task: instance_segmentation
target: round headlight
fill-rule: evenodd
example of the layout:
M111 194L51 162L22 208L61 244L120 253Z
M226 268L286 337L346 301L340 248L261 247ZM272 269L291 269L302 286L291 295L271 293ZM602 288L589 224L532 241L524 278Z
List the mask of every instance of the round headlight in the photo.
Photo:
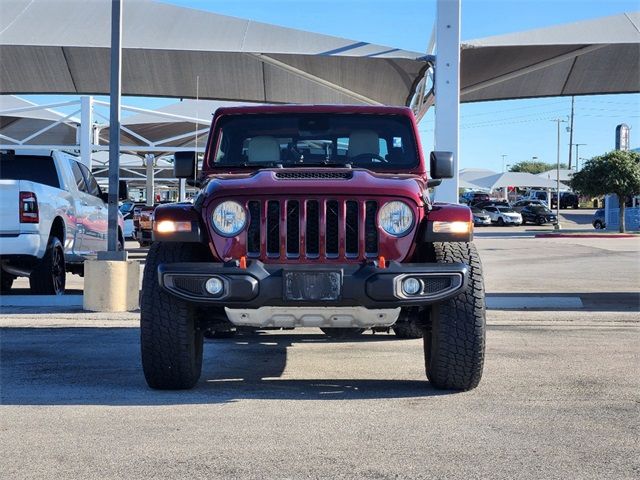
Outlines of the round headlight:
M403 236L412 228L414 221L414 215L412 210L406 203L399 201L392 201L385 204L379 211L378 220L379 226L387 233L394 236Z
M246 223L246 211L240 204L234 201L225 201L218 205L214 210L212 216L212 224L215 230L221 235L231 237L236 235L242 231Z

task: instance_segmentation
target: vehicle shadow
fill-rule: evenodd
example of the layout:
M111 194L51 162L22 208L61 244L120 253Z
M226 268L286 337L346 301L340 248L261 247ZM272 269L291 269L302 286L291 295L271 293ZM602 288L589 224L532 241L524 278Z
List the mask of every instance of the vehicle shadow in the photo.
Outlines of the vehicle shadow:
M640 311L640 292L637 291L633 292L578 292L574 293L560 292L546 292L542 293L520 292L492 292L487 294L487 297L514 297L518 298L529 297L579 297L583 306L578 311L600 311L617 312ZM566 310L566 308L556 308L559 310ZM547 307L540 310L547 310L550 308ZM514 310L519 310L519 308L514 308Z
M428 397L450 393L434 390L426 380L341 378L339 373L335 378L283 378L289 347L311 342L335 343L324 335L282 334L209 341L205 342L204 364L200 383L191 391L155 391L148 388L143 377L140 361L139 330L134 328L6 328L0 331L0 405L166 405L223 403L251 399L288 400L353 400L391 398ZM394 341L387 337L369 335L357 341ZM346 357L353 342L344 342Z

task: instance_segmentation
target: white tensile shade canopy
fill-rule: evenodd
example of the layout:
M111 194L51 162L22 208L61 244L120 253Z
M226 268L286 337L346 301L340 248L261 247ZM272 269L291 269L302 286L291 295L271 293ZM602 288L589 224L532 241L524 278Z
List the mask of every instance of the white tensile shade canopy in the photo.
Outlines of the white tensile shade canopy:
M420 53L282 27L146 0L138 0L123 3L123 34L122 95L132 95L275 103L332 103L410 105L429 66L428 60ZM640 56L640 14L630 13L566 25L463 42L461 56L461 102L563 95L640 92L639 60ZM3 0L0 4L0 93L108 94L109 88L110 2L77 0Z
M347 103L408 105L416 80L428 66L419 53L302 31L145 0L123 3L123 35L122 94L275 103ZM109 90L110 2L77 0L3 0L0 6L0 93L17 93L107 94Z
M640 11L586 21L463 42L461 54L461 102L556 96L638 92L640 88Z
M547 179L530 173L522 172L507 172L505 173L500 173L484 177L474 179L471 183L487 190L494 190L499 188L512 187L545 188L546 189L556 189L557 185L556 180ZM563 183L559 183L561 188L568 188Z

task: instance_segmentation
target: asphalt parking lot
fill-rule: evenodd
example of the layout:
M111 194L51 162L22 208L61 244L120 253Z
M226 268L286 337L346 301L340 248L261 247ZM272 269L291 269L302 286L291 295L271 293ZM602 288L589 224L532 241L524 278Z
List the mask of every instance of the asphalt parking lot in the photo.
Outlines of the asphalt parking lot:
M386 334L366 335L356 341L332 341L314 329L268 332L258 336L206 341L202 380L194 391L158 392L147 389L140 367L137 312L115 314L4 309L0 318L0 448L3 453L0 478L224 478L637 478L640 474L640 318L638 304L640 281L639 243L637 239L536 238L529 227L477 229L476 240L482 255L488 292L501 294L580 295L593 301L582 309L565 311L488 311L486 372L478 389L467 393L436 392L425 379L421 340L398 340ZM144 261L143 249L131 253Z
M481 387L469 393L435 392L424 378L421 340L396 340L385 335L367 335L357 342L333 342L312 329L206 342L203 378L194 391L160 392L147 390L141 373L136 315L72 314L15 315L2 318L2 355L0 445L3 454L1 478L274 478L638 478L640 463L638 457L640 390L640 335L636 313L570 312L491 312L489 318L487 363Z

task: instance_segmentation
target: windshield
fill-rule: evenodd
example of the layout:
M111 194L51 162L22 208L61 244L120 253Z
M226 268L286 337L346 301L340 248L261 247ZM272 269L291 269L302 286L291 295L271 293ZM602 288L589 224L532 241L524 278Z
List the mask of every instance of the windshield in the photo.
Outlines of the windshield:
M402 170L414 168L418 165L417 149L409 119L404 116L359 114L295 114L287 113L222 117L218 143L213 160L213 167L262 167L277 166L290 167L313 166L349 166L379 170Z
M540 205L531 205L529 209L535 213L551 213L551 211L545 207Z
M507 207L497 207L498 210L502 213L514 213L514 212L511 208Z

